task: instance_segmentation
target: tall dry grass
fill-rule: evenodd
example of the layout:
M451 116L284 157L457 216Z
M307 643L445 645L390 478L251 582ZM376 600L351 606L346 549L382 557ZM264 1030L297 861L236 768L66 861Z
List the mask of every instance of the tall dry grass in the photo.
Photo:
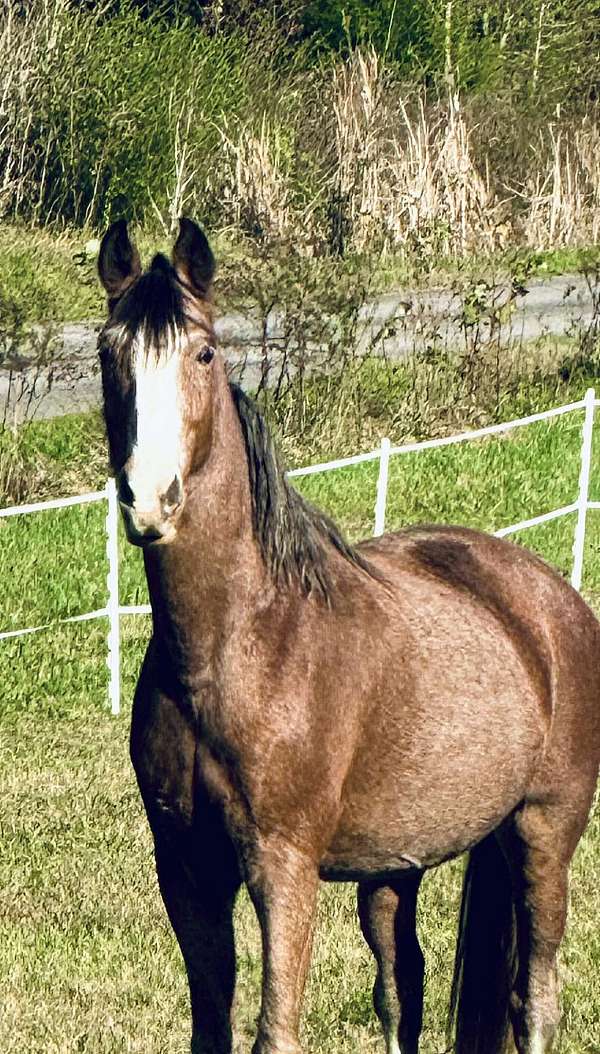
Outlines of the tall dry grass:
M333 107L336 151L334 179L347 210L347 220L356 249L365 249L376 236L394 246L409 241L421 244L430 240L445 253L465 252L483 237L489 241L493 222L490 216L491 192L474 159L469 132L457 92L449 91L443 106L427 106L424 91L408 96L388 78L375 51L356 51L349 62L333 72Z
M422 86L406 86L396 69L371 47L356 48L346 59L309 64L276 39L205 31L187 22L168 24L157 18L143 19L129 6L109 18L100 3L91 14L70 0L4 0L0 22L0 216L47 224L101 226L119 214L171 230L180 212L193 212L214 228L228 227L256 239L277 239L313 255L407 249L426 260L515 245L544 248L594 242L599 228L600 127L593 104L568 119L557 106L551 120L541 119L538 104L527 112L514 110L510 96L474 100L457 91L449 68L445 90L434 95Z
M513 245L544 249L593 243L597 240L600 222L600 126L594 111L563 121L559 111L553 121L541 124L528 147L528 157L513 170L504 162L496 144L490 151L467 102L453 87L432 103L424 89L406 90L373 49L357 49L346 63L335 64L322 84L318 118L308 109L301 114L277 112L253 131L246 125L235 134L223 131L222 169L213 176L215 182L223 178L223 202L227 221L249 233L262 232L294 242L303 251L366 252L377 246L385 251L408 247L422 257L461 256L473 251L492 251ZM317 173L308 195L299 199L296 183L308 153ZM283 135L300 145L295 167L282 162Z

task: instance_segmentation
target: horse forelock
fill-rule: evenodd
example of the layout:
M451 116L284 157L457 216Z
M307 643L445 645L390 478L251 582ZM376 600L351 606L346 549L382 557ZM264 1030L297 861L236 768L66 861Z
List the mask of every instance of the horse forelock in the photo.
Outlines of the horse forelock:
M180 349L185 338L188 320L185 308L184 292L174 269L164 255L158 253L152 261L149 270L133 283L117 304L101 335L101 342L107 343L121 356L142 352L147 357L151 356L157 360L167 358Z

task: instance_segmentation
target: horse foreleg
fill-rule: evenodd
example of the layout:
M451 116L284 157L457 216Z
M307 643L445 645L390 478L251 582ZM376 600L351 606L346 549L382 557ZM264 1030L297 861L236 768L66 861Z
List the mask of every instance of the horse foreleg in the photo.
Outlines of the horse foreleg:
M193 1028L191 1048L192 1054L232 1054L231 1012L235 983L235 955L232 913L239 882L236 875L224 873L211 874L209 848L206 857L208 868L204 870L197 860L190 858L184 846L176 847L171 839L162 839L159 835L155 840L157 874L163 901L183 955L189 984Z
M235 977L235 961L232 911L241 878L237 856L218 807L209 799L197 777L197 738L195 726L184 709L158 688L161 667L157 657L155 642L150 642L135 697L131 733L131 756L154 839L157 874L164 903L184 958L189 984L193 1023L192 1054L232 1054L231 1014Z
M417 1054L422 1024L424 962L416 931L416 902L422 874L410 873L388 885L366 882L358 886L358 911L362 931L377 961L377 974L373 995L374 1005L384 1032L388 1054Z
M263 951L262 1001L257 1038L253 1048L253 1054L301 1054L298 1035L302 998L310 961L318 879L316 864L292 847L279 845L262 850L249 869L248 886L261 928Z

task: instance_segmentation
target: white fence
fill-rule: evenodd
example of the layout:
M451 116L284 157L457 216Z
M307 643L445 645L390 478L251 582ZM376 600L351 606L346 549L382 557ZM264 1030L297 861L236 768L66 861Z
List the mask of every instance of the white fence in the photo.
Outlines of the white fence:
M366 462L380 460L375 508L374 536L384 533L387 495L389 460L391 456L450 445L486 436L502 434L527 425L578 411L585 410L582 431L579 489L576 499L570 504L497 530L495 536L502 537L577 512L573 548L572 586L581 589L587 510L600 508L600 501L589 501L589 484L595 407L599 405L594 389L588 389L584 399L523 418L443 438L393 447L387 438L382 439L380 448L371 452L290 471L289 477L300 477L329 471ZM0 510L0 518L31 514L43 511L102 501L107 501L106 527L108 571L107 581L108 597L104 608L34 627L0 632L0 640L36 633L57 625L106 618L109 626L107 662L109 670L109 701L112 714L120 713L120 617L124 615L150 614L150 605L123 605L119 604L118 553L118 502L115 481L109 477L104 490L73 497L11 507Z

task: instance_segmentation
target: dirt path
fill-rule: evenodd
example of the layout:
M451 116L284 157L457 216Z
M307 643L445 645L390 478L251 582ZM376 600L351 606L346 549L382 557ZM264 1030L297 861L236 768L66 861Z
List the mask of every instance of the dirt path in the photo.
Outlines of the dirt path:
M517 294L510 309L498 312L497 307L507 300L509 289L498 287L492 295L482 289L484 303L467 305L451 292L436 290L416 293L405 291L385 295L363 308L357 332L356 350L362 353L369 351L400 360L435 340L444 345L460 345L464 338L463 329L465 306L470 320L477 318L483 340L488 339L495 326L502 346L517 342L530 342L544 335L567 336L590 324L594 311L594 298L585 278L579 274L529 281L526 290ZM38 377L31 407L38 416L49 417L99 406L101 392L97 365L96 340L100 322L67 323L62 330L61 347L54 365L51 384L46 370ZM276 375L285 338L281 317L273 310L263 330L257 316L230 313L217 322L217 336L233 374L249 391L257 386L265 360L270 363L271 375ZM15 402L15 393L33 382L33 373L22 367L12 385L11 403ZM0 368L0 405L4 405L8 396L9 374ZM11 413L22 416L20 407L11 407Z

